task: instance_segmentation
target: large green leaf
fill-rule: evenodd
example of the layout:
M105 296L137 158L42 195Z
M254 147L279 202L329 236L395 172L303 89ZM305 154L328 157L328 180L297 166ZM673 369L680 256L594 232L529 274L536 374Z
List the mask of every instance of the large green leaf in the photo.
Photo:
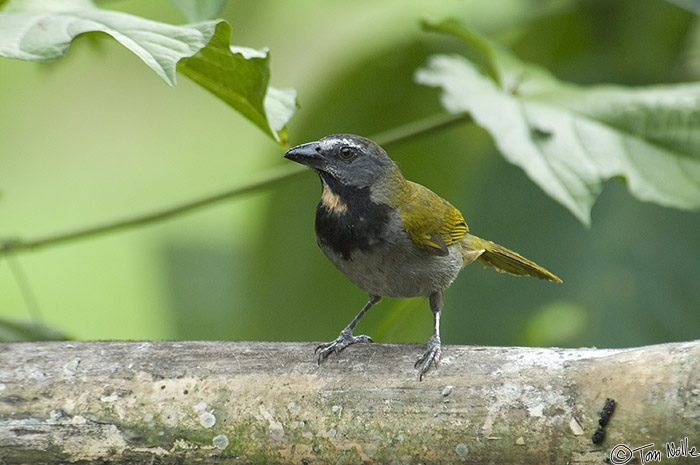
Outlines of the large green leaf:
M286 143L286 133L283 128L296 110L296 93L292 90L279 90L268 86L269 78L269 55L267 50L256 50L244 47L230 47L231 26L222 20L217 26L217 32L207 46L191 57L185 58L178 63L178 69L184 74L236 109L254 123L283 143Z
M283 128L296 109L296 96L294 91L280 91L269 87L269 57L267 51L254 51L247 49L230 47L231 27L226 21L218 20L178 26L158 22L123 13L98 9L89 0L66 0L54 2L24 0L8 2L0 16L0 56L39 62L53 61L65 55L73 39L82 34L98 32L108 34L135 54L171 87L176 84L176 71L179 67L181 71L230 105L278 141L284 137Z
M450 112L469 112L477 123L489 131L499 149L508 161L519 166L547 193L565 206L585 224L590 224L590 210L607 179L619 176L627 181L630 192L639 199L681 209L700 210L700 84L665 85L637 88L610 85L585 87L563 83L540 67L522 62L506 50L471 31L446 23L432 27L457 35L482 51L487 59L486 71L461 56L432 55L426 65L415 73L418 83L442 88L442 105Z

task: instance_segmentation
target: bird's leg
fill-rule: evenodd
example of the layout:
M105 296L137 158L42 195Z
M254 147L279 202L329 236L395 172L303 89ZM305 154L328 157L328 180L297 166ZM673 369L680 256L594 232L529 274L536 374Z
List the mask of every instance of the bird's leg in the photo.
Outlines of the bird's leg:
M442 292L438 291L430 295L429 299L430 305L434 318L434 332L427 345L427 349L417 361L413 367L420 371L419 379L420 381L433 365L437 367L441 354L440 323L440 317L444 302Z
M353 336L353 332L356 326L361 319L370 308L381 300L381 296L370 295L367 303L344 330L342 330L338 337L332 342L321 344L317 347L315 352L318 352L318 361L319 366L332 352L338 353L350 345L360 342L373 342L372 338L366 335Z

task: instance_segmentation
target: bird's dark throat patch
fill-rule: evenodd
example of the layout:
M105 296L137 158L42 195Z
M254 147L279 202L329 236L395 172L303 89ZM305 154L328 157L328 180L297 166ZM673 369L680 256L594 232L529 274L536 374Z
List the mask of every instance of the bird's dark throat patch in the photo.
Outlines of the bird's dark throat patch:
M370 198L370 191L368 187L360 188L343 185L329 175L321 174L324 187L322 198L318 205L315 226L318 241L320 245L328 247L345 259L350 260L354 251L359 250L365 251L384 242L385 229L389 219L392 208L386 205L373 202Z

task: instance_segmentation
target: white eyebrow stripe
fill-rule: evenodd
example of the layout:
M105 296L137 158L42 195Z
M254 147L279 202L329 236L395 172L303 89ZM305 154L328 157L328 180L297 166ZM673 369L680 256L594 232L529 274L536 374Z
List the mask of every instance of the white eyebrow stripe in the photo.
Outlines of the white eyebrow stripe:
M362 146L358 144L354 141L350 139L346 138L336 138L332 139L323 140L319 143L322 150L329 150L336 146L341 145L349 146L358 149L362 149Z

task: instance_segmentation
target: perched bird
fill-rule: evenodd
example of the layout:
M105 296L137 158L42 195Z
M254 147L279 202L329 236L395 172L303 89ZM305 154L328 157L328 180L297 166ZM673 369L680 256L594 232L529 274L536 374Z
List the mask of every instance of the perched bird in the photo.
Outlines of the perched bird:
M427 297L434 317L434 332L427 345L427 349L415 364L421 380L431 367L438 364L441 354L440 317L443 306L443 291L451 285L462 268L477 259L487 266L515 275L528 275L555 282L562 282L557 276L514 252L494 243L469 234L467 225L459 210L424 186L405 179L397 166L377 143L361 136L346 134L334 134L317 141L297 146L288 151L283 157L309 167L318 173L322 184L322 195L316 211L315 229L318 244L329 260L354 284L369 294L369 301L335 340L317 347L319 364L333 352L338 353L348 346L358 342L373 342L369 336L353 334L355 327L368 310L384 297L400 298L422 296Z

